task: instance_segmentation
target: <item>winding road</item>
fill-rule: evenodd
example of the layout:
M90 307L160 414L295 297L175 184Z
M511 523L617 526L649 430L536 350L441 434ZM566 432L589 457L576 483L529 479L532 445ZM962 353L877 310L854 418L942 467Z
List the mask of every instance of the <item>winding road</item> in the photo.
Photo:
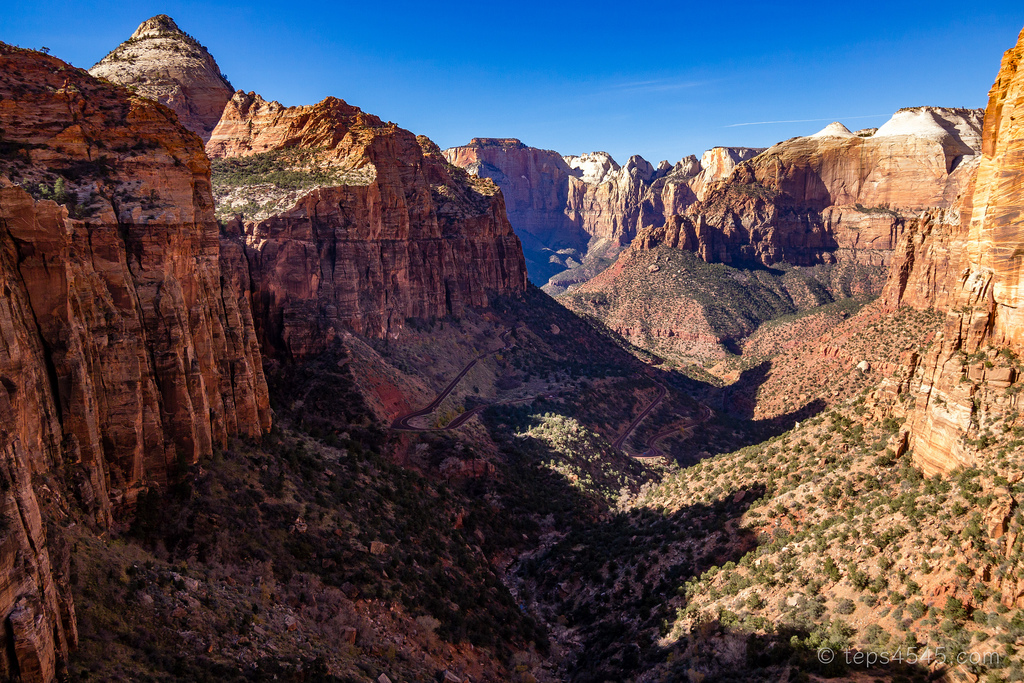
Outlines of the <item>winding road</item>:
M494 405L507 405L532 401L541 398L555 398L554 394L543 394L533 397L503 401L478 405L457 416L443 427L418 427L411 424L413 420L433 413L464 377L478 362L489 356L507 351L514 347L514 343L510 339L512 329L501 332L500 338L505 344L499 349L482 353L470 361L448 385L425 407L396 417L391 426L391 430L420 432L437 431L446 431L459 428L474 416L485 409ZM662 457L664 454L655 447L656 442L683 429L692 428L708 420L714 412L704 404L700 404L700 417L654 434L645 441L645 452L632 456L639 459ZM651 376L658 388L658 394L633 420L626 429L611 445L621 451L626 440L646 417L660 404L667 394L667 388Z
M658 387L660 393L651 402L630 424L622 434L613 443L614 448L621 450L624 442L646 416L663 400L667 393L666 387L656 380L654 380Z
M473 408L459 415L442 428L429 428L417 427L410 424L411 420L427 415L435 411L461 380L478 362L488 356L506 351L512 348L515 344L508 339L513 330L509 329L501 333L500 337L504 342L504 346L499 349L482 353L467 364L461 371L435 398L430 404L423 408L398 416L391 425L391 429L401 431L445 431L457 428L463 424L474 415L493 404L484 404Z
M713 410L703 404L699 404L700 415L697 419L681 424L677 424L670 428L657 433L647 438L644 444L645 448L644 452L633 457L639 459L643 459L663 457L665 454L660 451L655 445L657 441L677 433L685 429L691 429L709 420L714 415Z

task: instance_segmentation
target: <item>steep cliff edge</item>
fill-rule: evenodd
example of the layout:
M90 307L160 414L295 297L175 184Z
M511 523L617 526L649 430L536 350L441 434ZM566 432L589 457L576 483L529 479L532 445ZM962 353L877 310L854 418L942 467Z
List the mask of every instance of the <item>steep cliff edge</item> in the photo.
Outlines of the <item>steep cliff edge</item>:
M272 211L257 209L244 220L232 222L231 230L245 237L257 322L266 352L305 357L322 349L344 329L373 337L398 336L409 318L427 319L461 314L467 307L486 307L491 296L520 295L526 288L526 269L520 244L506 217L502 194L494 184L449 165L433 143L332 97L312 106L286 107L240 91L232 98L206 149L215 162L215 181L223 190L222 203L238 195L276 203ZM300 174L311 186L288 189L290 174ZM282 190L289 199L280 204Z
M171 18L165 15L157 15L142 23L130 38L112 51L89 70L92 75L119 85L133 86L138 94L154 99L176 111L181 124L207 141L225 106L233 93L233 89L208 51L192 37L182 31Z
M509 221L522 241L531 281L539 285L545 284L550 277L566 269L568 259L579 264L587 250L591 236L582 226L575 223L565 214L570 182L578 172L557 152L530 147L515 139L474 138L468 145L443 150L447 161L477 177L491 180L501 188L505 201Z
M929 215L922 227L909 234L901 246L899 263L895 263L884 296L890 306L934 307L948 311L941 340L921 362L916 379L916 404L908 423L915 460L928 474L978 464L991 437L990 426L1018 409L1019 356L1024 352L1024 313L1020 312L1022 279L1020 246L1024 232L1024 118L1024 31L1016 46L1005 53L985 114L981 160L971 186L954 211Z
M3 505L10 523L4 531L0 557L10 579L0 594L0 612L8 622L5 671L26 681L51 680L56 662L74 639L74 610L55 588L31 475L54 471L66 476L83 508L100 526L108 523L117 507L132 504L141 490L165 483L177 470L225 443L229 435L258 436L271 426L267 392L247 298L233 286L242 274L223 271L209 179L209 164L198 137L178 125L170 109L98 80L52 57L0 44L0 379L0 451L3 455Z

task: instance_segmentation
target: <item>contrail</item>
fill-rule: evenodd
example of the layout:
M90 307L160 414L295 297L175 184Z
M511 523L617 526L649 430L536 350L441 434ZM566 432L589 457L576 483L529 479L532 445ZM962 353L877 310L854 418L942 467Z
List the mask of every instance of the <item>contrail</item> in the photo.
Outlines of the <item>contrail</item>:
M841 117L822 118L795 120L782 120L772 121L750 122L730 124L723 127L734 127L771 124L792 123L804 122L837 121L853 119L873 118L877 117L888 116L885 114L879 114L877 115L849 116Z

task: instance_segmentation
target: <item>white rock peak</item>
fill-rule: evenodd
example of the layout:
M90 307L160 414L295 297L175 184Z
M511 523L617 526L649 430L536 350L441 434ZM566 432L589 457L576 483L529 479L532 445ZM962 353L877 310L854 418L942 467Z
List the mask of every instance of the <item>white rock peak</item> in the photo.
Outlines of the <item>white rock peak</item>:
M582 154L578 156L568 156L562 157L571 169L581 170L582 174L578 178L588 184L599 184L611 180L621 168L607 152L592 152Z
M812 138L852 138L857 136L853 133L843 124L837 121L831 123L820 131L810 136Z
M184 34L183 33L172 18L166 15L157 15L142 23L131 36L129 40L137 40L146 37L150 37L172 33Z

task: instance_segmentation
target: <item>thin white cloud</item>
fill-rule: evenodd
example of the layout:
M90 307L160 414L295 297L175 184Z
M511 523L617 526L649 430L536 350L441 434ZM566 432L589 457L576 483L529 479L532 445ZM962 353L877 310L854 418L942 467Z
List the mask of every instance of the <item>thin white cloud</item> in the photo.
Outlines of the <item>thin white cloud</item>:
M712 81L680 81L669 79L656 79L654 80L638 81L621 83L609 85L603 90L629 93L646 92L658 92L685 89L703 86Z
M785 120L750 122L730 124L725 126L727 128L734 127L760 125L792 123L814 122L829 121L829 122L856 119L875 118L888 116L888 114L873 115L851 116L807 119L795 120Z

